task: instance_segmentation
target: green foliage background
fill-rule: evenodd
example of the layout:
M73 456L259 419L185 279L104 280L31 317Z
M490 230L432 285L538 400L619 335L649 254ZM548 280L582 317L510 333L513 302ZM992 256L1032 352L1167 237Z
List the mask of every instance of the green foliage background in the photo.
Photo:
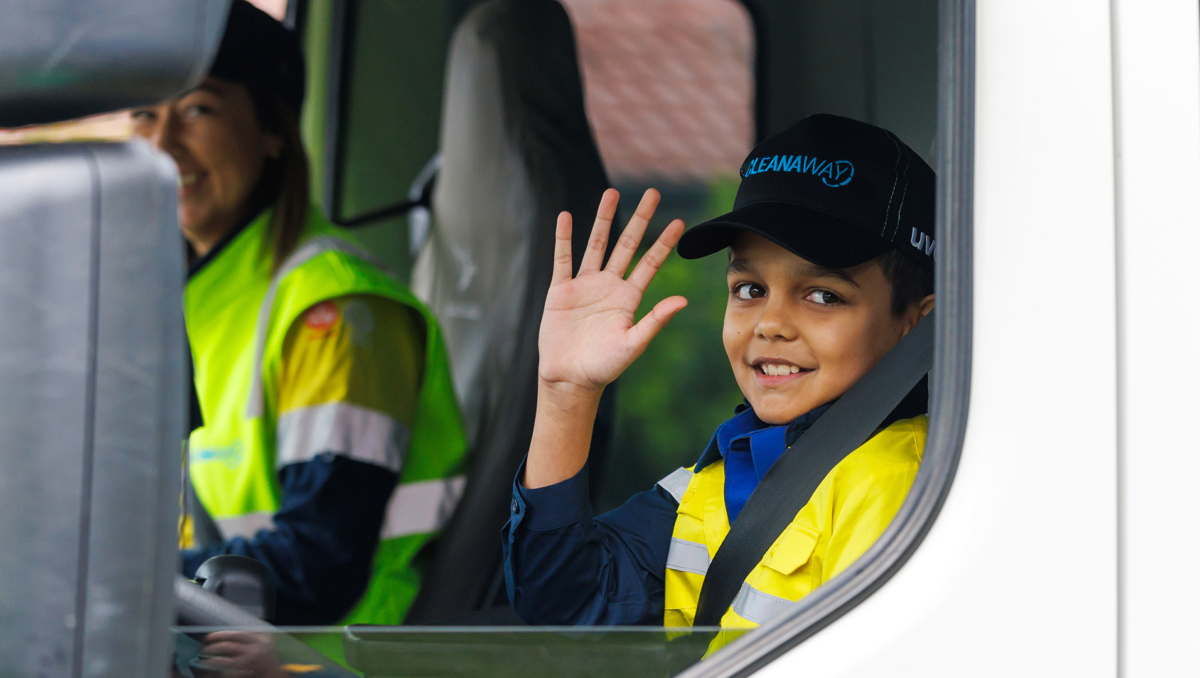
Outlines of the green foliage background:
M732 415L732 410L742 399L720 340L727 295L725 279L726 257L721 253L691 262L672 254L648 289L638 313L639 319L663 298L680 293L690 302L665 328L636 363L617 381L617 417L614 442L603 467L599 495L593 499L598 512L615 508L637 492L650 489L654 483L678 467L695 463L716 427ZM689 226L731 210L738 182L733 178L714 181L695 199L671 200L670 190L665 188L662 206L645 240L650 243L671 218L682 217ZM622 205L633 205L641 191L622 190Z

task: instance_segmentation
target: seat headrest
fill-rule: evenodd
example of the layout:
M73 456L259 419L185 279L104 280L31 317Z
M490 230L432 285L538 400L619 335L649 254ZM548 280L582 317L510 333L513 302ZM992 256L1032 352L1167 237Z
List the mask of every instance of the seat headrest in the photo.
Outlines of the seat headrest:
M220 41L230 0L87 0L39 0L4 3L4 17L0 24L0 128L54 122L133 106L151 104L192 87L202 79Z
M490 603L501 558L496 535L507 518L512 478L528 447L536 403L537 336L552 269L556 216L562 210L570 211L581 225L590 224L608 180L587 121L571 23L561 4L553 0L491 0L473 9L456 30L449 52L440 140L442 164L434 191L430 232L413 272L413 290L429 305L441 324L473 452L471 475L454 518L441 535L438 551L405 623L430 623L454 617ZM590 235L585 225L573 233L577 262ZM608 441L593 441L593 455ZM596 431L609 430L604 421L598 421Z
M441 165L433 197L432 244L414 269L413 290L425 298L442 323L472 439L497 406L522 343L528 342L535 356L537 328L549 278L557 213L569 210L581 224L590 224L607 180L586 115L572 29L567 14L556 0L495 0L476 7L457 28L449 51L441 131ZM588 230L580 227L573 238L578 262L586 245Z

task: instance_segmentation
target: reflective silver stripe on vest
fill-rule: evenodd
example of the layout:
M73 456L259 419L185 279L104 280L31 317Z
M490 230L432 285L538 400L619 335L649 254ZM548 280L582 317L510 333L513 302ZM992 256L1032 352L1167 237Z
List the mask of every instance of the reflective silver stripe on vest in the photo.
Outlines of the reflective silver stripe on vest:
M283 263L273 277L260 307L255 329L255 357L252 369L250 390L248 395L246 416L251 419L263 416L263 405L264 393L262 379L263 356L274 303L280 283L292 272L314 258L328 251L338 251L363 260L386 272L387 268L379 263L374 257L357 247L343 240L328 236L321 236L308 241L294 251Z
M389 539L438 531L448 522L464 490L467 477L459 475L447 478L399 484L388 503L380 539Z
M689 469L681 467L662 479L657 484L669 493L678 503L682 503L682 496L690 482L693 476L693 472Z
M790 600L762 592L744 582L737 596L732 604L731 609L745 619L761 625L785 612L795 602Z
M710 563L710 559L706 545L672 537L666 565L667 568L702 575L706 574Z
M273 520L274 511L250 513L234 517L213 519L224 540L239 537L251 538L260 530L264 529L271 530L275 528Z
M408 444L410 433L407 427L382 412L346 402L333 402L315 406L291 410L278 417L277 434L276 469L294 463L308 462L320 454L330 453L373 464L398 473Z

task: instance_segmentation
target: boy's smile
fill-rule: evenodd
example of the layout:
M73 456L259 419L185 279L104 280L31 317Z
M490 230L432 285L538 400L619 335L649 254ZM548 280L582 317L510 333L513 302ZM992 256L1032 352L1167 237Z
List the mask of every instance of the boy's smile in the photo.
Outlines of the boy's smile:
M897 317L891 311L892 288L881 267L874 260L843 270L826 269L809 262L759 235L742 233L731 250L727 278L730 294L724 323L723 342L739 387L761 420L770 424L785 424L816 407L840 397L900 340L934 304L932 295Z

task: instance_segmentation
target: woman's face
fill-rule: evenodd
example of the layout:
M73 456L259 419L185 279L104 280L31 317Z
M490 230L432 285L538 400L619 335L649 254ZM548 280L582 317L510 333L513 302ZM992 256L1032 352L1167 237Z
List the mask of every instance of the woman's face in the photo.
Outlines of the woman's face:
M268 158L278 158L283 146L282 138L263 129L258 121L249 92L243 85L208 77L196 88L180 97L149 108L136 109L132 113L135 133L147 139L174 159L180 174L178 213L182 231L197 253L203 256L237 223L248 216L250 199Z

